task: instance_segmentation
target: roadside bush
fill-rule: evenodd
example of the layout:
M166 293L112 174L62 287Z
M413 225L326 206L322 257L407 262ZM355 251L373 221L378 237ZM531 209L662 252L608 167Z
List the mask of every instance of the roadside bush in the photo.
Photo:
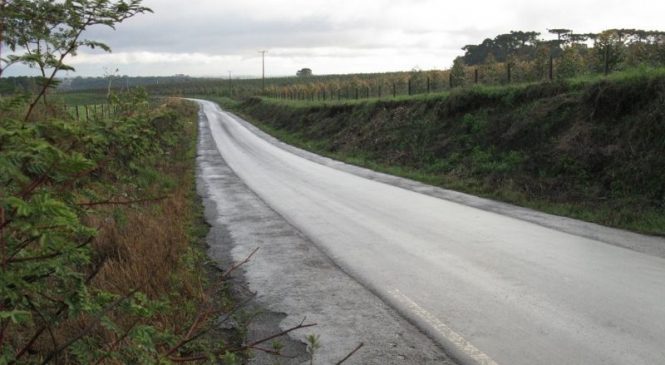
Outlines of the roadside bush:
M169 289L175 283L169 272L183 266L181 255L191 255L185 222L152 228L150 209L170 209L164 216L179 212L185 216L192 215L176 205L189 201L181 184L176 192L160 181L170 173L159 169L159 162L168 154L177 155L185 137L191 147L195 131L192 122L172 109L181 102L169 102L156 110L151 110L143 93L124 95L128 112L119 117L77 122L67 115L48 115L46 110L36 110L39 117L27 122L21 121L18 107L4 107L0 112L3 122L0 128L0 199L1 254L0 297L1 363L39 363L59 360L74 363L91 363L104 358L116 358L125 362L154 363L164 351L165 345L176 343L179 335L174 329L155 325L155 317L164 315L172 304ZM196 288L183 303L202 297L201 288ZM159 239L151 251L141 253L141 246ZM153 268L145 262L132 266L131 261L151 259L155 262ZM160 119L162 126L159 136L152 123ZM192 315L191 310L180 317L186 322ZM143 207L146 203L158 201L159 205ZM151 235L135 238L138 231ZM133 282L137 278L149 279L149 282Z

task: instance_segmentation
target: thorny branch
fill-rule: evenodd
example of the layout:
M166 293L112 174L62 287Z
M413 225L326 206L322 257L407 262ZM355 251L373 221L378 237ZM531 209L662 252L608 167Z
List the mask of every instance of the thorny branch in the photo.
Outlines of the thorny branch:
M304 324L305 318L299 324L276 334L267 337L256 341L252 343L230 351L231 352L239 352L244 351L250 349L254 349L263 350L265 349L257 348L258 345L274 339L285 335L297 330L310 327L318 325L316 323L308 324ZM203 355L187 357L170 357L169 359L174 362L189 362L200 361L208 359L208 357Z
M258 247L252 251L244 260L234 265L225 272L222 274L222 278L226 278L233 272L250 261L251 259L256 253L260 248L261 247Z
M91 202L77 203L77 205L91 207L89 206L110 205L128 205L142 203L151 202L155 202L163 200L169 197L167 195L154 198L138 199L132 200L110 200L95 202Z
M343 363L356 353L358 350L364 346L364 343L361 342L359 345L346 356L343 359L336 363L336 365L339 365Z

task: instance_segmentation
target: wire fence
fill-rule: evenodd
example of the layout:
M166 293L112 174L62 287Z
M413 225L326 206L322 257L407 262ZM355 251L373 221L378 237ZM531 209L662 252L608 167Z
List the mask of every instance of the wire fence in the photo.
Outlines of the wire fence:
M373 98L385 98L445 92L462 86L479 85L504 85L519 83L553 80L556 76L555 70L556 64L551 58L548 62L538 68L531 64L513 63L501 63L471 67L466 67L456 74L453 70L406 73L401 77L385 78L379 76L375 79L357 80L333 83L329 86L324 83L306 83L283 86L269 86L263 94L268 97L291 100L308 100L312 101L341 100L355 100Z
M87 121L93 119L99 119L107 117L110 118L118 116L123 112L118 105L114 105L106 103L102 103L100 104L94 104L72 105L63 104L62 107L64 112L70 115L78 121L82 120Z

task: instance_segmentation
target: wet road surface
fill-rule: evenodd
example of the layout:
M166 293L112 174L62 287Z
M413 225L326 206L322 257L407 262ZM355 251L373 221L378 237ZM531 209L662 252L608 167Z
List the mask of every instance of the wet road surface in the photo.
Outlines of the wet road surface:
M516 218L519 214L497 214L498 208L481 209L362 176L299 156L259 136L236 117L219 109L214 103L201 101L201 105L217 150L234 173L264 202L301 232L348 274L381 298L463 362L490 364L665 364L665 260L657 253L663 241L582 223L575 230L554 228ZM491 206L492 202L483 200L483 205Z

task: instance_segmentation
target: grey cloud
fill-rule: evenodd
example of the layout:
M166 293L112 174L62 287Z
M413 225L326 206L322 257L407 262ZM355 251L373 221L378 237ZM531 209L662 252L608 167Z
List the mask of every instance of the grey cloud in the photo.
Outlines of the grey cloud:
M444 2L440 0L326 0L239 0L144 0L145 4L155 9L155 14L140 15L119 25L116 32L99 26L86 33L87 38L107 42L116 53L150 52L154 54L175 55L201 53L203 57L189 59L197 60L209 57L211 66L202 65L200 61L178 64L165 60L164 67L144 64L125 64L124 68L131 73L167 72L201 74L216 73L220 58L224 60L224 70L253 70L259 49L269 49L272 61L284 68L274 72L289 73L296 62L320 62L320 68L329 67L337 72L344 70L370 72L376 69L407 67L417 64L449 64L456 55L462 54L461 47L513 30L536 30L545 33L547 27L565 27L585 31L595 31L612 26L641 27L645 24L660 24L663 5L649 4L654 11L647 13L638 11L640 7L616 0L591 0L585 3L574 0L540 3L529 0L513 0L501 3L475 4L468 2ZM96 64L77 64L84 74L101 68L98 60Z
M208 17L193 23L185 21L171 21L165 22L147 21L143 23L137 22L119 26L117 31L98 27L91 30L86 36L93 39L101 39L108 43L115 51L195 52L203 52L225 54L260 47L306 47L331 46L341 43L347 43L353 40L351 32L338 29L336 25L325 18L304 19L297 21L283 21L279 20L259 21L244 17L233 17L218 19Z
M419 36L438 33L443 47L459 50L459 36L462 32L456 32L392 28L389 24L370 24L358 23L351 20L332 20L326 16L305 17L294 20L271 19L267 20L258 20L244 14L217 15L213 13L201 15L199 19L173 17L173 13L167 13L162 17L157 13L138 17L118 26L117 32L104 28L94 28L86 35L92 39L101 39L110 45L115 52L151 51L156 52L197 52L224 55L252 52L260 48L295 48L336 47L352 49L380 49L397 46L389 39L384 39L380 36L388 32L400 31L410 38L408 43L396 45L403 48L427 48L427 44L423 42Z

